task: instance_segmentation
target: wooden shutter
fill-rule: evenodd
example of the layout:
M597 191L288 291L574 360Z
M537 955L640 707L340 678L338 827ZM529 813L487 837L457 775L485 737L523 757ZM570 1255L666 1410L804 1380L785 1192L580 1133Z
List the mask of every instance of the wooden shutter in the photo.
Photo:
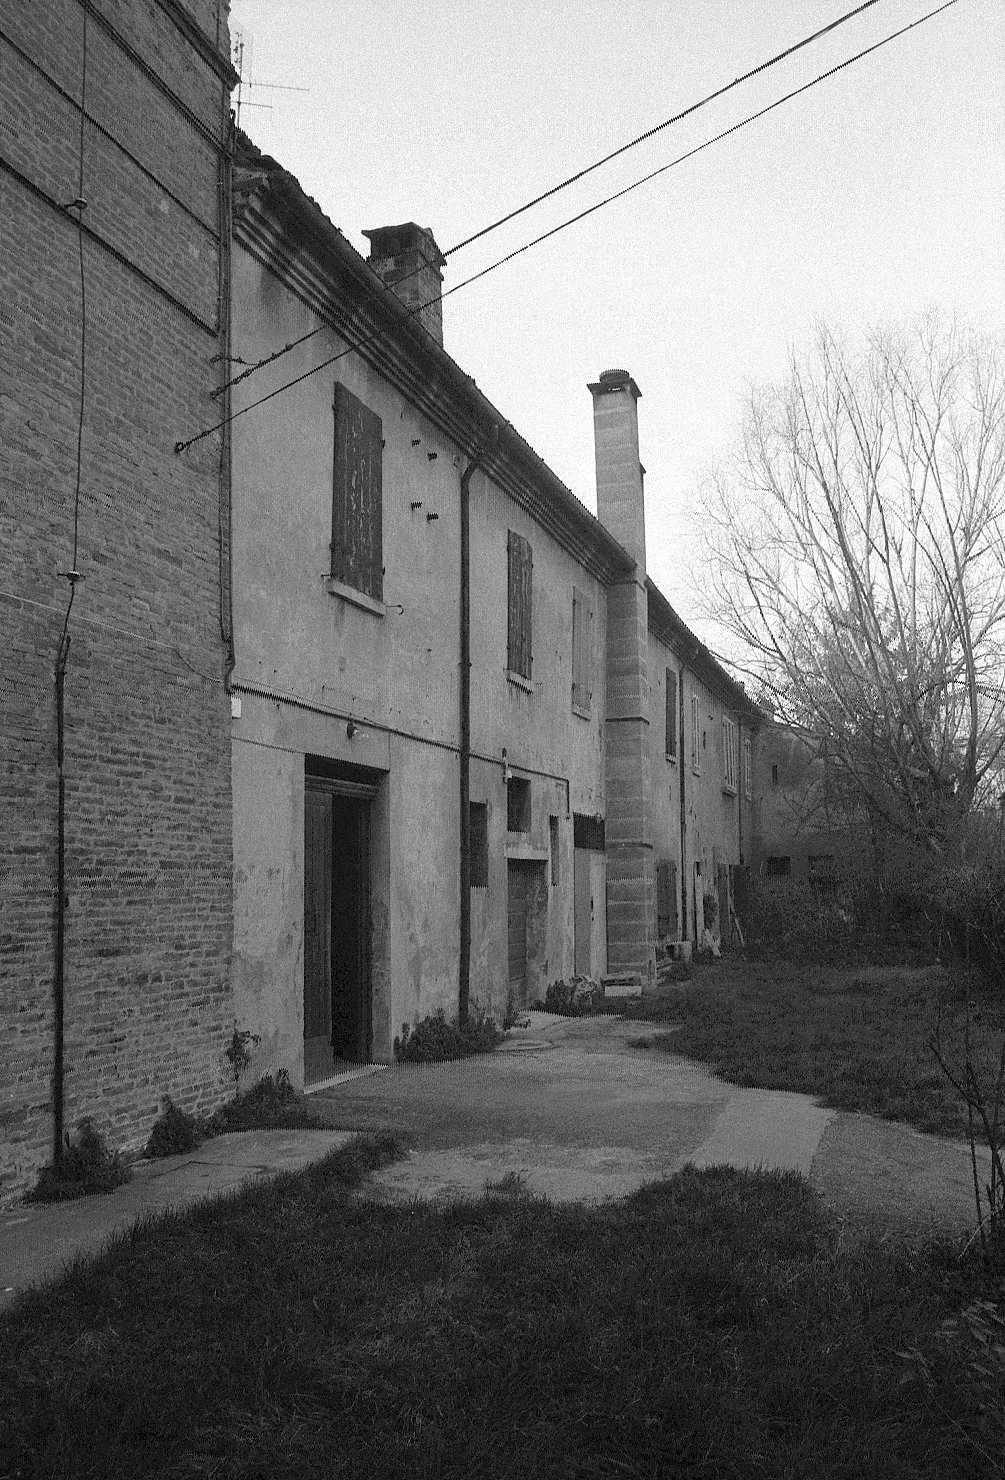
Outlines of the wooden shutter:
M593 680L593 646L592 633L593 611L585 594L577 588L573 589L573 664L572 703L577 710L589 712L592 702Z
M657 933L659 938L677 937L677 875L676 864L670 860L659 860L656 867L657 909Z
M675 759L677 752L677 674L667 667L666 672L665 714L665 754L668 759Z
M338 382L334 402L334 450L331 572L334 577L377 600L382 600L382 420Z
M531 628L532 620L532 552L530 542L513 531L508 531L508 650L507 665L510 670L530 680L532 668Z
M470 868L470 887L475 888L486 888L488 884L488 856L487 803L469 802L470 823L469 840Z

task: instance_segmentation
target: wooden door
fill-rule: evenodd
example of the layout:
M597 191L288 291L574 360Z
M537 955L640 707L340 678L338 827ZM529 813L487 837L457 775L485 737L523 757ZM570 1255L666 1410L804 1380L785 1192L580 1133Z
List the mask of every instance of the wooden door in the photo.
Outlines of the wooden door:
M508 982L510 995L517 1006L525 1006L527 989L527 924L531 879L531 871L518 863L510 862L507 870L508 886Z
M331 792L307 786L305 794L304 955L304 1057L305 1085L310 1086L331 1077L333 1070L332 1042L331 939L332 909L332 828L333 798Z
M592 930L594 910L591 877L591 851L577 847L574 851L574 968L577 975L592 976Z

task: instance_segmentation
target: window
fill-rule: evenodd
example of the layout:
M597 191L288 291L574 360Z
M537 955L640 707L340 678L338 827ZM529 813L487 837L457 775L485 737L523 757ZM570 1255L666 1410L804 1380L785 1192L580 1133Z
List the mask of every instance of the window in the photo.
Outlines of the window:
M532 551L529 541L512 531L508 531L508 645L507 668L511 672L530 681L532 666L531 632L532 628Z
M529 833L531 829L531 785L528 779L515 777L511 777L507 783L507 830L512 833Z
M677 675L672 669L666 668L665 716L665 755L668 760L675 760L677 755Z
M752 742L749 737L745 737L743 743L743 773L744 795L747 800L751 800L753 792L752 759Z
M695 774L700 774L701 768L701 746L702 740L700 718L699 696L693 692L690 699L691 709L691 734L692 768Z
M723 775L723 789L731 794L735 794L737 790L737 780L736 776L737 762L737 738L736 725L731 719L724 717L722 721Z
M791 875L791 860L789 856L767 856L764 862L764 873L766 877L782 877Z
M813 893L819 897L829 896L837 891L838 881L833 854L812 855L808 856L809 883Z
M677 917L677 864L671 860L659 860L656 867L657 923L657 932L658 938L676 937L678 932Z
M470 802L470 827L469 842L470 864L470 887L475 888L488 888L488 853L487 802Z
M334 447L331 552L331 576L377 601L382 600L382 421L340 383L336 383L334 402Z
M573 595L572 707L574 711L584 716L590 715L593 693L593 610L585 594L574 587Z
M776 762L771 767L771 778L773 787L779 785L779 768Z
M549 820L550 875L551 886L559 885L559 818L555 815L550 815Z

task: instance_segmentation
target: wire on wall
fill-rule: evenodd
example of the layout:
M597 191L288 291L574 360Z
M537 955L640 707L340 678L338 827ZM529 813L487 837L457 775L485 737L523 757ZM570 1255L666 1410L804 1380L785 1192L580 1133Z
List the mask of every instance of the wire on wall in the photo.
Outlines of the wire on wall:
M66 880L65 811L65 680L70 644L69 625L77 584L81 578L78 568L79 522L82 469L82 443L86 396L86 288L83 239L84 185L84 142L87 66L87 9L82 9L81 71L77 195L66 207L68 213L75 212L79 269L80 325L79 347L80 379L75 469L72 560L69 570L61 573L69 582L69 592L55 665L57 766L57 878L54 998L53 1115L53 1166L60 1165L63 1150L64 1088L65 947Z

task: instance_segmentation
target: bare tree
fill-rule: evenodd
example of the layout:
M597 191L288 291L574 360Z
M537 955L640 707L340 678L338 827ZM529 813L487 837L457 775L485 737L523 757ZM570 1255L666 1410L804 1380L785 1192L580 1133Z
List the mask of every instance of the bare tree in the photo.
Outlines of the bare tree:
M744 646L747 668L771 692L777 719L819 736L838 788L863 802L872 818L944 855L1005 760L1005 525L1005 359L1000 345L932 316L910 332L872 331L859 351L823 327L809 356L793 356L785 385L750 393L742 444L731 465L714 475L704 491L715 583L708 612Z

